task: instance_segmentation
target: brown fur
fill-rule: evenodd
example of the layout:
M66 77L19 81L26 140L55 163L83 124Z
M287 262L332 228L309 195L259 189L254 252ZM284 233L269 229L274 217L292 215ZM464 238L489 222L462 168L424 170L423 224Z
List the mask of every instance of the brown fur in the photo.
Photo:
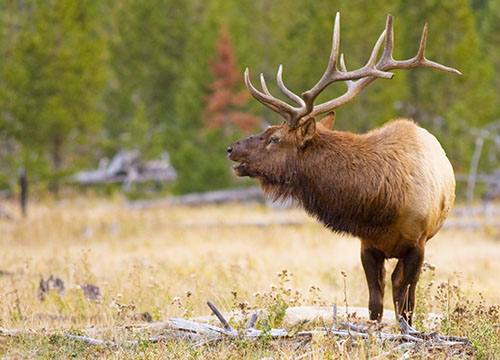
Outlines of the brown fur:
M261 133L236 142L228 150L231 159L241 163L234 168L237 175L258 178L264 192L276 199L292 197L298 201L308 213L312 214L333 231L353 234L361 239L361 257L370 290L370 308L372 319L381 319L385 279L384 260L388 258L400 259L393 276L393 294L396 310L411 321L411 313L414 307L414 292L423 259L425 242L437 233L451 209L454 199L455 182L452 168L436 138L410 120L394 120L375 130L361 135L347 132L331 131L326 127L334 125L331 117L320 123L311 119L303 121L298 128L291 128L285 124L270 127Z

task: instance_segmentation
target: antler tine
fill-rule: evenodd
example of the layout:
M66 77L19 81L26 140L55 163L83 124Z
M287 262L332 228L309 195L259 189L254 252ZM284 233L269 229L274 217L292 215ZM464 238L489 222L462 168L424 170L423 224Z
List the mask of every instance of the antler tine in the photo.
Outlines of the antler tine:
M265 83L264 77L261 75L261 83L263 88L264 94L256 89L251 82L249 76L249 70L247 67L244 74L245 83L252 96L267 107L283 116L287 122L290 122L297 110L290 105L272 96L269 92Z
M344 55L345 54L341 53L340 58L340 65L341 69L343 72L347 72L346 66L344 60ZM355 81L349 80L345 80L345 83L348 89L349 89L353 86L354 82Z
M412 58L408 60L397 61L393 59L394 38L393 25L393 16L388 14L386 24L386 29L379 38L370 58L369 63L376 57L376 48L380 46L380 42L384 35L386 39L385 44L384 51L379 61L374 69L386 74L393 74L386 71L396 69L410 69L418 67L428 67L443 71L461 75L461 72L453 68L445 66L425 58L425 51L427 35L427 23L424 27L420 41L419 49L416 55ZM350 101L366 87L377 78L374 74L370 74L350 84L347 91L339 97L322 104L315 106L309 115L312 117L333 110Z
M415 57L422 60L425 59L425 52L427 37L428 23L425 23L422 33L421 37L418 51Z
M385 29L381 34L377 40L376 44L375 44L369 59L365 67L369 68L373 68L378 71L375 66L375 62L376 62L379 51L383 41L386 36L387 31ZM380 72L381 73L379 77L387 78L392 78L394 74L390 73ZM389 76L388 74L390 74L390 77Z
M385 45L383 53L379 62L377 65L378 68L382 68L378 64L384 63L389 63L394 61L393 56L394 39L393 26L393 16L389 13L386 20L386 38Z
M383 71L394 69L409 69L419 67L430 67L441 71L453 73L461 75L461 72L453 68L445 66L433 61L431 61L425 58L426 41L427 39L428 24L426 23L423 29L417 54L412 59L397 61L393 59L393 49L394 45L393 32L393 19L392 15L388 15L386 25L386 30L387 34L384 52L380 60L377 64L377 68Z
M292 92L287 88L286 87L283 82L282 77L283 66L280 63L277 74L277 82L279 87L284 94L298 105L304 108L305 104L305 103L302 98Z
M336 66L339 52L340 34L340 14L338 11L336 14L334 26L331 55L330 56L328 65L325 74L334 72L337 70Z
M261 72L260 77L261 86L265 94L269 96L272 96L269 91L267 87L263 73L262 74Z
M412 59L397 61L393 59L394 40L393 17L389 14L386 21L386 27L377 40L367 62L362 68L351 71L347 71L344 60L343 53L340 57L340 70L336 67L339 55L340 29L340 15L337 11L334 27L331 52L326 70L318 82L309 90L303 93L301 98L289 90L284 84L282 78L282 65L278 68L277 80L280 90L300 107L294 107L274 97L269 93L263 76L261 76L261 82L263 93L254 88L250 81L248 67L245 71L245 82L248 89L255 98L266 106L282 115L290 127L296 127L300 120L305 117L309 118L333 110L350 101L367 86L378 78L390 79L395 75L387 70L396 69L410 69L418 67L428 67L443 71L462 75L461 72L453 68L445 66L425 58L425 53L428 25L424 26L417 54ZM315 99L327 86L336 81L345 81L348 89L343 95L319 105L314 105ZM385 37L384 51L380 59L376 64L377 57Z
M345 71L343 68L341 72L336 67L339 49L339 38L340 34L339 13L337 13L334 30L332 49L328 66L322 77L313 88L303 93L302 96L305 100L307 112L305 113L312 116L313 113L317 114L314 104L315 99L327 86L333 82L343 80L343 81L359 79L370 76L377 78L382 78L391 79L394 75L393 73L387 72L382 69L377 68L375 64L379 51L386 34L385 29L377 40L372 51L369 59L365 65L361 68L353 71Z
M427 34L428 24L426 23L422 32L419 49L414 59L420 60L419 65L421 66L433 68L439 70L446 72L454 73L462 76L461 72L453 68L445 66L433 61L431 61L425 58L425 50L426 46Z
M332 47L330 56L327 68L321 78L314 87L307 91L302 94L302 98L305 100L306 106L306 115L312 111L314 104L314 100L325 87L332 82L331 77L332 79L333 74L338 73L337 67L336 67L339 50L340 34L340 14L338 11L336 14L333 33L332 42Z

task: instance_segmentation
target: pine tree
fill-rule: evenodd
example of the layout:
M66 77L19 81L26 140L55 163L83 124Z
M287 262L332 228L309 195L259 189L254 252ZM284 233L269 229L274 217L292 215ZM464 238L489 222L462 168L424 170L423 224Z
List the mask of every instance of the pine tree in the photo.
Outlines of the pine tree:
M250 49L251 43L247 41L245 33L248 29L248 22L252 20L249 14L254 13L254 4L246 3L240 6L240 2L233 0L211 0L202 2L198 8L198 15L191 18L191 26L187 29L188 37L186 44L186 51L189 61L185 61L180 70L182 77L178 84L175 100L175 117L168 123L167 132L167 144L170 152L173 165L178 171L179 176L174 190L180 193L218 189L233 185L233 178L230 165L225 155L227 146L238 137L237 133L221 135L219 130L208 128L203 114L206 107L205 99L210 93L210 84L213 84L214 78L210 68L210 59L215 58L215 46L221 24L226 22L230 35L239 39L235 51L236 59L251 55ZM233 16L233 14L242 12L244 8L249 11L243 16ZM238 69L240 79L242 79L243 69ZM249 106L257 105L250 101Z
M416 69L408 72L408 96L405 102L405 116L411 117L436 135L450 156L456 172L466 172L473 150L473 139L468 136L468 128L481 126L493 120L495 99L489 80L491 67L482 55L474 16L467 0L448 0L437 3L431 0L414 3L401 1L401 11L404 21L401 26L405 41L403 45L403 57L413 56L417 47L423 22L429 22L429 29L426 53L428 58L459 69L464 75L458 76L427 69ZM415 26L419 22L422 26Z
M172 0L124 0L117 4L111 1L109 9L112 14L110 22L110 55L111 79L105 100L106 106L106 121L105 126L108 139L108 146L110 153L121 147L138 149L147 157L154 157L164 150L166 140L168 124L174 117L174 104L182 63L186 61L184 48L189 27L188 21L193 15L188 2Z
M493 0L486 0L484 6L484 7L477 9L477 21L479 33L481 40L482 51L484 56L482 60L491 64L492 67L489 78L496 94L500 94L500 53L498 49L500 42L500 2ZM496 106L494 110L496 113L495 120L500 118L500 107Z
M8 105L7 97L8 99L7 85L5 79L8 66L7 64L9 59L12 46L12 42L16 40L16 32L14 24L18 21L17 3L11 1L0 2L0 160L0 189L4 189L13 186L16 172L15 169L19 167L20 163L16 158L16 154L19 145L14 138L16 131L19 127L18 122L7 112Z
M104 55L104 43L100 27L99 18L101 8L98 1L91 0L75 2L68 2L37 0L27 0L22 6L18 4L11 10L15 12L15 22L9 24L11 32L14 36L7 49L7 58L3 72L4 107L1 115L12 123L14 128L12 135L22 144L25 164L29 171L37 173L31 178L42 177L53 178L56 184L59 177L81 160L81 151L90 150L91 139L88 135L97 133L100 129L100 114L96 106L101 98L105 77L103 69Z

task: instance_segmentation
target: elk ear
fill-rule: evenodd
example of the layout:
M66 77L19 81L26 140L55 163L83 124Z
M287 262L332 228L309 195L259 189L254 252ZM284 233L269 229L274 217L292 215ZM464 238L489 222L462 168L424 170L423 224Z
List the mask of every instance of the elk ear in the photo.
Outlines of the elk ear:
M314 118L309 118L301 125L299 130L300 146L304 146L306 142L310 140L315 135L316 131L316 122Z
M325 128L330 130L333 129L335 118L336 113L333 111L332 111L325 116L319 121Z

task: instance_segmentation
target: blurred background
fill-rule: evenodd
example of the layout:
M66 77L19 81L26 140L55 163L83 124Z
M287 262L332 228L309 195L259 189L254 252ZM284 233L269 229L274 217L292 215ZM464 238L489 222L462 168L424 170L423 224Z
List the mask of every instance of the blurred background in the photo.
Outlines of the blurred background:
M274 80L279 63L284 65L284 81L293 92L300 93L312 87L321 76L328 62L335 12L341 11L341 48L348 70L364 65L389 13L395 16L395 59L406 59L416 54L422 28L427 21L429 29L426 54L428 58L460 70L462 77L427 69L397 70L393 80L379 80L366 89L354 101L337 112L336 129L363 132L378 126L394 117L410 117L437 136L449 155L459 179L458 197L464 200L471 177L482 182L475 190L478 197L500 181L494 174L500 163L500 139L498 135L500 79L500 2L493 0L423 0L419 1L309 0L185 0L86 0L74 1L40 0L3 0L0 4L0 193L8 197L19 192L19 174L26 173L32 194L91 191L107 192L124 191L132 198L206 191L246 186L255 182L235 178L225 154L226 147L237 138L259 131L264 125L282 122L280 118L249 96L243 82L243 69L248 66L255 84L260 71L265 74L271 93L280 94ZM345 84L337 84L325 91L317 101L324 101L345 91Z
M394 15L395 59L407 59L416 55L423 26L428 23L427 58L462 71L462 77L429 69L396 70L393 80L378 79L347 105L337 110L335 130L366 132L396 117L409 117L438 137L453 164L458 182L457 203L450 219L426 248L426 264L417 293L416 324L418 329L469 338L479 359L500 359L499 321L500 221L500 185L500 0L487 0L0 0L0 334L0 358L97 358L247 358L293 358L281 346L278 350L258 342L230 346L193 348L189 343L146 345L150 335L137 335L128 324L208 314L207 300L213 301L222 312L269 308L269 314L284 314L288 306L316 305L367 306L368 291L359 259L359 242L340 234L333 234L299 209L280 209L266 205L255 180L235 177L225 150L234 141L283 120L250 96L243 82L243 71L247 67L257 88L259 72L264 74L271 93L284 99L275 82L277 67L283 63L283 79L288 88L298 95L312 87L323 74L330 54L335 13L341 11L340 48L349 71L364 65L390 14ZM127 337L139 346L78 346L66 339L63 330L96 336L79 329L97 330L119 344ZM317 100L322 103L345 92L345 83L332 84ZM376 354L357 341L351 347L363 352L362 358ZM310 348L319 350L316 359L327 356L315 339ZM386 310L394 309L389 291L383 300ZM23 336L10 336L7 329L27 329ZM441 314L441 322L426 322L433 314ZM303 351L295 344L295 356ZM228 205L212 206L230 200Z

